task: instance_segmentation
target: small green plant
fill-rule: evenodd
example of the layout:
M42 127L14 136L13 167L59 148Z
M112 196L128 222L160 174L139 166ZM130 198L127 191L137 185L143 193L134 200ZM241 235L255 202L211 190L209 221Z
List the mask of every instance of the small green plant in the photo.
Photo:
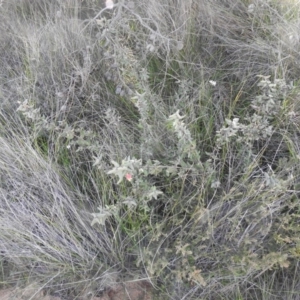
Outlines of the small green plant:
M234 118L231 120L226 119L226 125L223 126L217 134L217 144L221 146L229 141L230 139L235 138L238 143L246 143L249 145L255 141L272 136L274 130L272 122L280 113L283 108L282 106L283 102L287 96L287 93L293 89L292 85L288 85L282 80L277 80L273 83L269 80L269 76L262 78L258 85L261 90L262 94L255 97L252 102L251 106L254 110L254 112L251 116L247 116L244 120L248 122L248 125L239 123L239 118Z
M145 213L149 213L151 209L149 206L149 202L154 199L157 200L159 196L163 194L163 192L159 190L154 186L149 185L147 178L150 175L157 175L164 170L157 162L154 164L150 161L143 165L141 160L128 157L129 158L123 159L121 165L114 161L112 161L114 168L107 172L110 176L110 174L118 176L117 184L119 184L125 179L128 181L131 187L125 190L127 193L123 195L119 195L120 198L116 205L107 205L105 209L99 208L101 212L97 214L94 214L94 219L91 224L99 223L103 225L106 218L113 215L117 217L122 208L126 207L127 213L123 216L130 219L129 225L131 226L133 221L139 224L145 219ZM134 218L139 218L142 217L142 220L134 220ZM97 167L97 162L93 165Z

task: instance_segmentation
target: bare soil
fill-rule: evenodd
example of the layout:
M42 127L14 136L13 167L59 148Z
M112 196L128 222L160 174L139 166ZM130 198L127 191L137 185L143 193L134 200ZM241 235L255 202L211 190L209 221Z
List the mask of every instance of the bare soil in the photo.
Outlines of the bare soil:
M116 285L108 290L100 297L96 297L89 295L83 295L76 298L79 300L152 300L152 287L148 282L142 281L134 282L121 283ZM14 288L9 288L0 290L0 299L3 300L66 300L60 297L48 295L43 291L35 285L31 285L24 289Z

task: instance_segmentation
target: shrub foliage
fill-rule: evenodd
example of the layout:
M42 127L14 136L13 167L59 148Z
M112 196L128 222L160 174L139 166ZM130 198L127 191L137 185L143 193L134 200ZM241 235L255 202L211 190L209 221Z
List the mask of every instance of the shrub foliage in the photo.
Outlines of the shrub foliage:
M227 0L195 1L163 0L106 2L89 0L45 1L0 1L1 29L0 40L0 142L0 277L2 285L24 285L34 281L44 289L74 298L100 294L120 281L147 280L152 285L156 299L298 299L300 282L297 274L300 254L299 223L300 218L298 182L300 174L299 107L299 4L295 1Z

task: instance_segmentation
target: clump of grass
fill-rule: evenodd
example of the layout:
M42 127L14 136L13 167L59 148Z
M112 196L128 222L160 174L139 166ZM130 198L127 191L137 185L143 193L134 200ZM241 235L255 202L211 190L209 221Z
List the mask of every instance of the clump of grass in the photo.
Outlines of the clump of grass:
M0 251L2 268L1 283L22 285L34 281L44 288L54 291L61 286L61 295L67 294L75 299L81 292L98 294L120 281L148 279L161 299L266 299L275 293L282 299L292 299L299 286L297 261L299 257L298 225L299 219L298 195L299 163L299 88L298 39L299 7L294 3L294 9L277 1L181 1L120 1L111 9L102 7L97 1L23 1L2 2L0 10L1 21L0 108L0 192Z

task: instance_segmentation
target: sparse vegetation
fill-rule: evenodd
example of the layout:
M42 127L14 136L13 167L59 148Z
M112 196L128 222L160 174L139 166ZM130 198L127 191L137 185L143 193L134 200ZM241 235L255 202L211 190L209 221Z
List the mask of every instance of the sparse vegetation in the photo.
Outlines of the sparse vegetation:
M35 283L42 289L68 299L89 299L108 290L118 282L140 282L148 288L153 287L153 299L300 299L299 259L300 255L299 225L300 221L300 1L233 0L148 0L118 1L111 9L112 1L90 0L1 0L0 12L0 283L2 287L20 287Z

